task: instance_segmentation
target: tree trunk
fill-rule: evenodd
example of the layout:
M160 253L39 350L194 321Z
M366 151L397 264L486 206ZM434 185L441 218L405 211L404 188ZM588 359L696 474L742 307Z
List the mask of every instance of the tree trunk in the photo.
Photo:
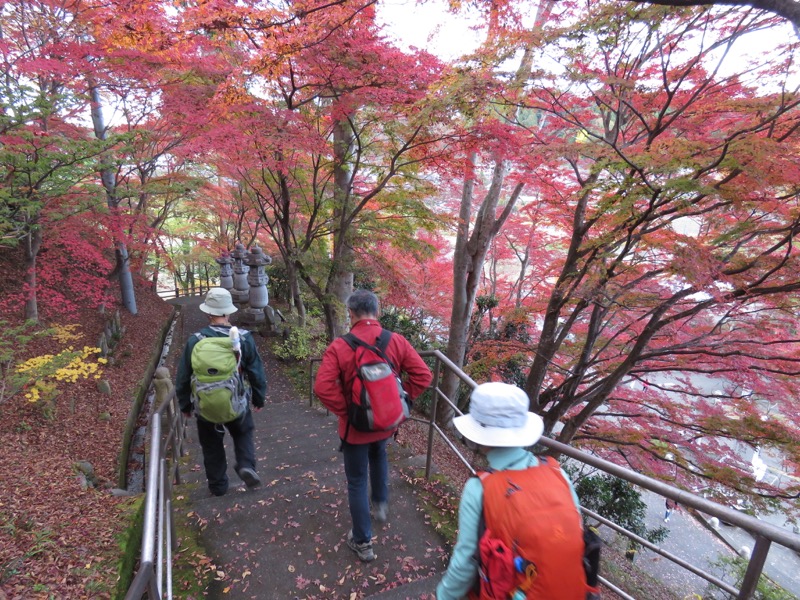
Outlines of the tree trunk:
M292 257L298 252L292 228L291 209L292 204L290 189L286 175L281 170L279 174L280 188L280 198L278 216L278 225L282 241L278 245L283 257L286 268L287 284L289 291L289 302L297 311L298 327L306 327L306 311L304 302L300 293L300 281L297 266ZM283 161L283 153L278 151L276 155L279 160Z
M510 214L523 188L523 184L517 184L500 216L494 219L506 173L506 168L502 161L495 161L494 169L490 187L480 206L471 236L469 231L476 162L477 158L474 154L469 158L462 196L454 259L453 305L448 338L447 357L460 368L463 367L468 341L468 333L476 295L486 255L491 243ZM532 71L533 45L537 36L531 35L525 46L523 55L511 88L523 88ZM442 382L442 391L450 398L455 400L460 380L453 374L446 370ZM538 9L532 32L538 31L549 18L554 4L553 0L547 0ZM443 427L450 428L454 412L449 406L442 402L437 405L437 422ZM515 109L512 103L507 110L509 117Z
M354 278L352 266L354 253L352 247L345 244L338 251L338 255L332 266L332 271L327 288L328 305L326 312L326 316L330 317L331 330L330 328L331 340L346 333L348 329L347 322L347 312L344 308L346 300L353 290L353 284Z
M108 206L115 218L115 250L116 264L115 271L119 279L121 299L124 306L131 314L137 314L137 309L134 288L130 269L128 252L124 240L123 229L118 219L120 215L119 206L119 201L116 195L116 180L113 170L109 167L103 167L100 172L101 180L106 192ZM98 89L94 84L90 86L91 103L91 115L95 134L98 140L106 140L106 130L102 112L100 95Z
M156 291L158 290L158 284L160 265L160 260L156 257L151 278L152 285L152 289Z
M305 327L307 318L305 305L300 292L300 283L296 267L293 261L286 260L287 283L289 290L290 300L297 312L298 322L298 327Z
M36 228L26 236L24 247L24 265L25 271L24 280L26 295L24 310L24 316L26 320L38 322L37 279L37 258L42 240L41 230Z
M470 266L466 254L466 247L469 234L474 188L474 171L477 159L474 152L468 159L465 171L453 264L454 273L453 284L453 296L446 356L461 369L466 350L466 340L471 312L466 285ZM460 379L452 372L445 369L441 385L444 395L452 400L456 400ZM447 403L440 401L437 406L437 422L444 427L449 427L454 416L454 411Z
M347 332L347 315L343 305L353 289L353 265L354 251L350 242L352 221L351 204L352 173L348 163L354 140L354 134L349 122L343 118L334 128L334 193L335 205L334 220L335 224L333 256L323 302L329 339L333 339Z
M506 167L502 160L495 163L491 184L477 214L471 236L469 230L474 184L474 167L476 158L473 154L467 170L462 196L454 258L453 302L446 355L459 369L463 366L467 347L469 327L485 258L492 241L510 214L523 188L523 184L517 184L500 216L494 218L505 179ZM447 397L456 401L460 379L453 373L446 370L442 383L442 390ZM443 401L437 407L437 420L441 427L449 427L455 411Z

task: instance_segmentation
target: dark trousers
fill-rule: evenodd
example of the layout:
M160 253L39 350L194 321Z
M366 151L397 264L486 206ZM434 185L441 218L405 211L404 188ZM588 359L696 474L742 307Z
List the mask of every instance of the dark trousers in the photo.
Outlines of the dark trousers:
M216 495L224 494L228 490L227 462L224 444L225 428L229 432L233 441L236 462L235 467L236 473L241 468L256 469L255 449L253 436L254 430L254 422L251 410L248 408L244 414L236 420L223 424L216 424L197 417L198 438L203 452L203 460L209 488Z
M365 444L352 444L344 442L342 446L345 470L347 480L349 505L353 526L353 539L358 543L370 542L372 535L370 511L370 498L374 504L387 502L389 493L388 486L388 461L386 449L389 438Z

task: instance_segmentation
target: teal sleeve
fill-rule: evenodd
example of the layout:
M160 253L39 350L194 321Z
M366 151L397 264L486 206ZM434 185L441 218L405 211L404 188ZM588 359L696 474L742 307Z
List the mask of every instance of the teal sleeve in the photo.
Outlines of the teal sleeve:
M436 600L456 600L466 597L468 593L475 583L478 575L478 566L475 558L478 545L478 532L480 517L482 512L483 490L481 482L476 476L468 480L464 487L459 507L459 526L458 537L446 572L436 590Z

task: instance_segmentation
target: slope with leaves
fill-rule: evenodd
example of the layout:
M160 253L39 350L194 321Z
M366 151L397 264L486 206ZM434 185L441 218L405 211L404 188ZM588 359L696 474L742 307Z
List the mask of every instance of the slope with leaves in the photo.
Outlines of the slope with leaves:
M1 498L0 505L0 591L12 598L109 598L116 584L117 564L122 553L118 537L127 527L129 499L110 494L116 484L117 464L129 408L172 309L154 295L140 289L140 310L137 316L120 313L125 331L110 360L97 374L110 385L110 395L98 389L98 380L79 378L73 383L48 378L51 396L34 400L26 397L24 389L0 403L0 437L4 449L0 463ZM67 297L80 310L78 315L48 321L37 329L45 331L27 343L14 343L12 365L3 364L4 383L9 375L8 369L28 358L54 354L72 347L94 346L110 313L102 314L92 304L82 305L80 293ZM15 293L21 284L19 255L5 250L0 255L0 297ZM75 464L86 460L93 468L98 487L85 487ZM19 324L19 312L2 310L0 320Z

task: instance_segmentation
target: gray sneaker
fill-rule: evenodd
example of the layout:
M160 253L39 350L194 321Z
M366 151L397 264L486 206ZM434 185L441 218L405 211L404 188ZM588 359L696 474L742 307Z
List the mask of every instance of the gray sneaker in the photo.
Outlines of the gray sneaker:
M373 505L372 515L374 519L378 522L382 523L386 523L388 519L388 502L380 502Z
M261 481L255 470L246 467L239 469L238 474L241 479L242 479L248 488L252 488L257 487L261 485Z
M355 552L358 558L363 562L372 562L376 557L373 551L371 540L363 543L356 543L353 538L353 533L352 530L348 532L347 540L347 544L350 549Z

